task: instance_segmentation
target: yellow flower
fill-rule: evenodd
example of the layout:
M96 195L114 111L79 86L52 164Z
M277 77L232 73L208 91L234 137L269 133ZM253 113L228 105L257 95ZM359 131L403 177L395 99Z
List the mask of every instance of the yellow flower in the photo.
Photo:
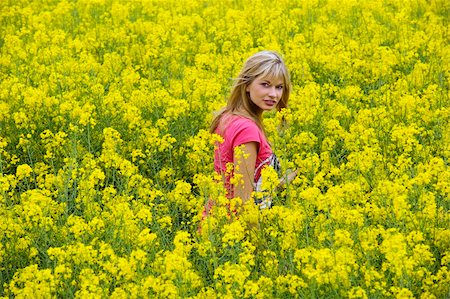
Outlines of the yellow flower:
M343 246L347 246L350 248L354 245L354 241L353 241L349 232L345 230L344 230L339 229L334 231L334 244L339 247Z
M279 184L279 180L278 175L276 171L273 167L264 167L261 172L262 180L262 184L261 189L264 191L273 192L273 191Z
M0 121L2 121L6 120L7 116L8 118L10 114L9 110L9 106L8 103L4 102L5 101L0 101Z
M156 221L161 225L162 228L166 228L166 229L170 230L172 225L172 218L169 216L164 216L160 218Z
M20 180L30 177L30 176L33 171L33 169L27 164L22 164L18 166L16 172L16 177Z
M182 255L183 256L187 256L190 252L193 246L191 243L190 235L188 232L182 231L178 231L174 239L174 244L175 248L173 252L176 254Z
M189 183L182 181L178 180L175 187L168 195L168 199L182 206L187 210L191 210L192 208L196 206L196 202L192 196L191 193L191 186Z
M240 221L234 221L229 224L224 225L222 229L222 233L224 234L222 238L222 243L232 246L236 243L242 241L246 234L246 230L245 229L242 225Z
M276 286L277 284L279 290L287 292L290 292L288 293L296 299L298 295L300 290L299 289L305 288L308 286L304 281L303 279L296 275L288 274L286 275L281 275L276 278Z
M414 295L409 289L405 288L395 287L391 287L391 291L394 295L396 299L411 299L416 297Z
M81 239L84 235L84 234L88 232L88 225L83 218L75 215L70 215L68 219L67 220L67 226L69 227L69 231L73 234L76 239Z
M13 295L14 293L14 297L21 298L39 297L40 298L51 297L56 295L56 280L50 269L38 269L38 265L34 264L26 267L18 271L14 276L10 283L10 288Z
M214 277L217 281L216 283L218 287L223 284L228 285L236 285L237 287L236 294L240 294L244 286L246 281L250 274L250 272L245 265L239 264L233 264L229 262L225 262L225 264L221 265L215 270Z
M147 228L145 228L139 233L138 238L138 244L144 248L147 248L153 245L151 244L157 239L157 235L155 233L151 233L149 229Z
M85 268L81 270L81 271L78 277L77 285L78 289L75 293L75 296L80 298L88 296L92 298L100 298L106 295L106 290L101 287L101 282L106 278L102 276L104 275L99 275L89 268Z
M367 299L368 297L366 293L363 288L359 287L354 287L349 291L348 296L348 298L354 299L358 298Z
M54 230L57 224L57 220L64 210L64 205L56 201L49 197L49 192L42 191L37 189L35 190L31 190L24 192L21 196L21 201L20 205L16 205L14 209L24 222L27 225L31 227L37 227L42 228L45 230Z
M20 128L27 128L27 127L29 124L30 120L26 113L22 111L17 112L13 113L13 117L17 127ZM35 125L31 125L30 129L31 128L35 129Z

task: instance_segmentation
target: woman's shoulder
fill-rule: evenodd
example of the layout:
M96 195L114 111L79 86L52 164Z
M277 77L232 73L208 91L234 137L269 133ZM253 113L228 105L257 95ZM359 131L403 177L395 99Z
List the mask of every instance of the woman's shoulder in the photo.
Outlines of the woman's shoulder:
M230 139L228 138L234 139L235 136L244 135L253 135L257 136L261 135L261 130L255 122L251 119L241 115L233 114L228 114L223 116L215 132L224 137Z
M243 116L235 114L225 113L227 114L222 115L217 127L216 132L222 132L227 130L228 128L233 127L252 126L256 125L252 120Z
M262 134L260 129L256 123L252 120L243 116L238 115L233 117L229 124L225 129L226 133L225 133L227 137L231 138L234 142L243 143L253 141L261 142Z
M232 125L243 128L242 127L259 128L255 121L251 119L244 116L238 115L230 115L229 118L228 125Z

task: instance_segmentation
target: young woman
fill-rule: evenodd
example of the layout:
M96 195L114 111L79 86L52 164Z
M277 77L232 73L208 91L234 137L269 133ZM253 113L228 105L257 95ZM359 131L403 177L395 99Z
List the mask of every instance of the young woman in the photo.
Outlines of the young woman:
M261 191L261 171L265 166L274 167L279 173L280 165L266 138L262 121L262 112L276 109L280 110L287 106L291 88L290 77L284 62L278 53L271 51L261 51L248 58L235 81L226 107L221 110L213 120L211 126L211 132L218 134L223 137L224 142L218 145L215 151L214 163L216 172L222 175L228 198L240 197L244 203L252 198L252 191ZM252 199L262 208L271 207L271 199L267 197L262 199ZM233 184L229 181L235 176L243 179L237 184ZM292 172L286 179L291 180L295 177L296 173ZM230 163L234 166L231 170L227 167ZM235 151L238 146L242 151ZM285 180L280 180L281 185Z

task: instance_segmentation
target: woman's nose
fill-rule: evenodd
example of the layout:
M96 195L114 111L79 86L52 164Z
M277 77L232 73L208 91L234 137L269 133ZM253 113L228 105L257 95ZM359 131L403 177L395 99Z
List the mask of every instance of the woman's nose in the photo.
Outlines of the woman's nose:
M274 97L276 97L277 93L276 92L276 86L275 88L274 86L270 88L269 92L269 96Z

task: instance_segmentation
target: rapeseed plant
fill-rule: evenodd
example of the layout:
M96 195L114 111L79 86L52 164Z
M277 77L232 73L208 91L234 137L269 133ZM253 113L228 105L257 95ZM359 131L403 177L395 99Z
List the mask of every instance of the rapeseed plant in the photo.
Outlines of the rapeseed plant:
M268 0L207 2L194 0L172 1L153 0L63 1L5 1L0 12L0 283L0 297L36 297L277 298L329 297L338 298L445 298L450 296L450 169L449 45L447 36L448 2L441 0L431 1L278 1L275 7ZM298 169L298 176L283 189L275 188L279 176L268 169L263 171L263 196L271 195L272 209L261 209L238 198L228 198L220 176L213 174L213 150L221 138L206 131L214 113L224 105L232 82L244 58L263 48L282 52L291 74L293 85L289 108L263 116L266 134L284 169ZM203 218L203 208L212 202L208 217ZM241 184L239 176L232 178L233 184Z

